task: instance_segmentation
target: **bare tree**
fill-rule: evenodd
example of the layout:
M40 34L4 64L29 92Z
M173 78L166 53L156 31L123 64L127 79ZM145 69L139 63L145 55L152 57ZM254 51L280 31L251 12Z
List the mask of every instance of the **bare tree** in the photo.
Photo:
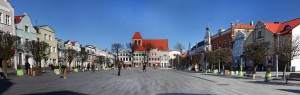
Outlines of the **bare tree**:
M198 53L197 53L193 55L192 58L192 63L195 67L197 65L199 70L200 66L199 64L203 61L203 57L202 54ZM195 69L196 69L197 68L195 68Z
M2 60L2 64L1 64L3 67L3 71L6 76L7 74L7 64L6 62L11 59L14 55L15 54L15 50L13 49L16 49L17 46L20 42L20 37L15 36L7 33L1 32L0 33L0 57Z
M69 63L69 68L71 71L71 64L74 59L74 58L78 56L78 52L76 50L72 49L67 49L65 53L67 54L65 54L67 59L67 60Z
M177 43L174 47L176 50L180 51L181 54L185 48L185 47L182 43L178 42Z
M218 56L215 51L206 51L205 54L206 55L205 59L210 65L212 70L215 69L215 65L216 65L218 61L217 61L219 57Z
M300 55L300 36L296 35L298 36L293 36L293 38L291 34L288 34L281 37L283 39L281 43L277 49L275 49L276 53L279 55L278 59L285 63L284 64L283 79L285 80L286 69L288 64L290 64L294 57L296 57Z
M147 62L146 60L146 63L149 64L148 61L149 63L149 54L150 56L149 52L152 50L153 46L151 43L147 43L145 44L144 45L145 49L146 48L145 54L142 56L144 56L144 60L146 55ZM144 61L145 63L145 59Z
M229 65L229 64L232 60L232 50L228 48L222 48L217 50L216 49L217 54L218 54L222 57L218 57L220 58L220 61L222 65L223 72L225 72L225 65Z
M119 43L116 43L112 44L112 52L116 53L115 57L116 56L115 58L116 62L115 63L118 69L118 74L120 77L122 63L119 61L119 56L118 58L120 50L123 48L123 45Z
M263 63L267 55L268 55L269 43L265 42L255 42L251 43L247 45L246 46L243 53L243 57L246 59L253 61L253 74L252 72L253 79L255 78L256 70L256 69L258 65Z
M47 58L47 55L48 57L50 53L49 50L49 44L43 41L42 42L38 41L37 41L31 40L33 41L28 41L25 45L26 47L31 53L35 61L36 61L37 67L41 68L41 60Z
M81 48L81 51L79 52L79 56L81 59L81 63L82 61L81 66L83 66L83 64L88 58L88 52L84 49L86 48Z
M116 58L115 56L115 63L116 61L115 65L118 66L119 62L119 56L118 58L119 54L119 52L120 52L122 48L123 50L123 45L119 43L116 43L112 44L112 53L113 51L116 55L115 54Z
M134 60L133 59L134 55L133 57L134 53L134 48L135 44L129 43L127 44L126 45L126 46L130 53L129 55L131 59L131 63L133 64Z

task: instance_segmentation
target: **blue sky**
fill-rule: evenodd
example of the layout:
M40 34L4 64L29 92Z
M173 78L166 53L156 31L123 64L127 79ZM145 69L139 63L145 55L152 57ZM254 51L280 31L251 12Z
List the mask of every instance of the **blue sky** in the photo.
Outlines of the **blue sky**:
M33 25L50 25L56 32L56 37L65 40L79 41L83 45L89 44L98 46L102 49L110 49L112 43L118 43L125 44L130 42L134 32L139 31L145 39L169 39L169 49L174 49L174 45L178 42L183 43L187 49L190 42L193 45L198 42L203 40L205 33L205 27L209 24L211 28L211 32L216 35L218 28L229 28L231 22L235 23L237 19L241 23L249 24L252 19L255 25L260 20L268 22L273 22L278 21L283 22L300 17L299 7L300 1L298 0L10 0L15 9L15 15L20 15L25 12L31 17Z

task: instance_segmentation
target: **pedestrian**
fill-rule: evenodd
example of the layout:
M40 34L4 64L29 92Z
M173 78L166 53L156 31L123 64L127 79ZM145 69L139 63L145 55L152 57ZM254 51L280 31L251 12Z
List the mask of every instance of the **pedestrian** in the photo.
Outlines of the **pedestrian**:
M63 62L62 67L61 65L62 71L61 69L63 76L63 78L66 79L66 75L67 71L66 73L67 69L66 63Z
M122 63L119 63L118 66L118 76L120 76L122 65Z
M28 74L29 76L29 73L30 65L28 61L26 59L25 67L27 76Z
M143 68L143 72L146 72L146 65L144 63Z
M6 77L4 73L3 72L2 67L0 67L0 74L1 76L0 77L4 77L2 78L6 80Z
M88 63L87 66L87 71L89 71L90 67L90 63Z
M91 67L93 73L95 71L95 67L94 62Z

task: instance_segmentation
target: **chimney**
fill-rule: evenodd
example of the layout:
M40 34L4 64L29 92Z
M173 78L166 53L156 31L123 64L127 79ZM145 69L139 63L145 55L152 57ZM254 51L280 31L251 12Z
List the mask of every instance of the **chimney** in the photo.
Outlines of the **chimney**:
M25 12L24 11L23 16L27 16L27 13Z
M253 21L254 20L251 20L250 25L253 26L254 26Z
M274 22L274 24L280 24L280 22Z
M234 23L232 21L231 24L230 22L231 26L234 26Z
M221 28L217 31L220 33L225 31L225 30Z

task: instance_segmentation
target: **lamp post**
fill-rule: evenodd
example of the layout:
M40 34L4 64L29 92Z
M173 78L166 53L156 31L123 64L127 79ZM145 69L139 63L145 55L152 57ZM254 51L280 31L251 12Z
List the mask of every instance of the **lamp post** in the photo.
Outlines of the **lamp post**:
M221 73L220 68L220 51L218 55L219 59L219 64L218 68L219 74ZM220 47L217 48L220 49Z
M279 57L278 53L276 56L277 61L276 59L276 79L278 79L278 55ZM277 51L279 51L279 37L281 33L277 33Z

